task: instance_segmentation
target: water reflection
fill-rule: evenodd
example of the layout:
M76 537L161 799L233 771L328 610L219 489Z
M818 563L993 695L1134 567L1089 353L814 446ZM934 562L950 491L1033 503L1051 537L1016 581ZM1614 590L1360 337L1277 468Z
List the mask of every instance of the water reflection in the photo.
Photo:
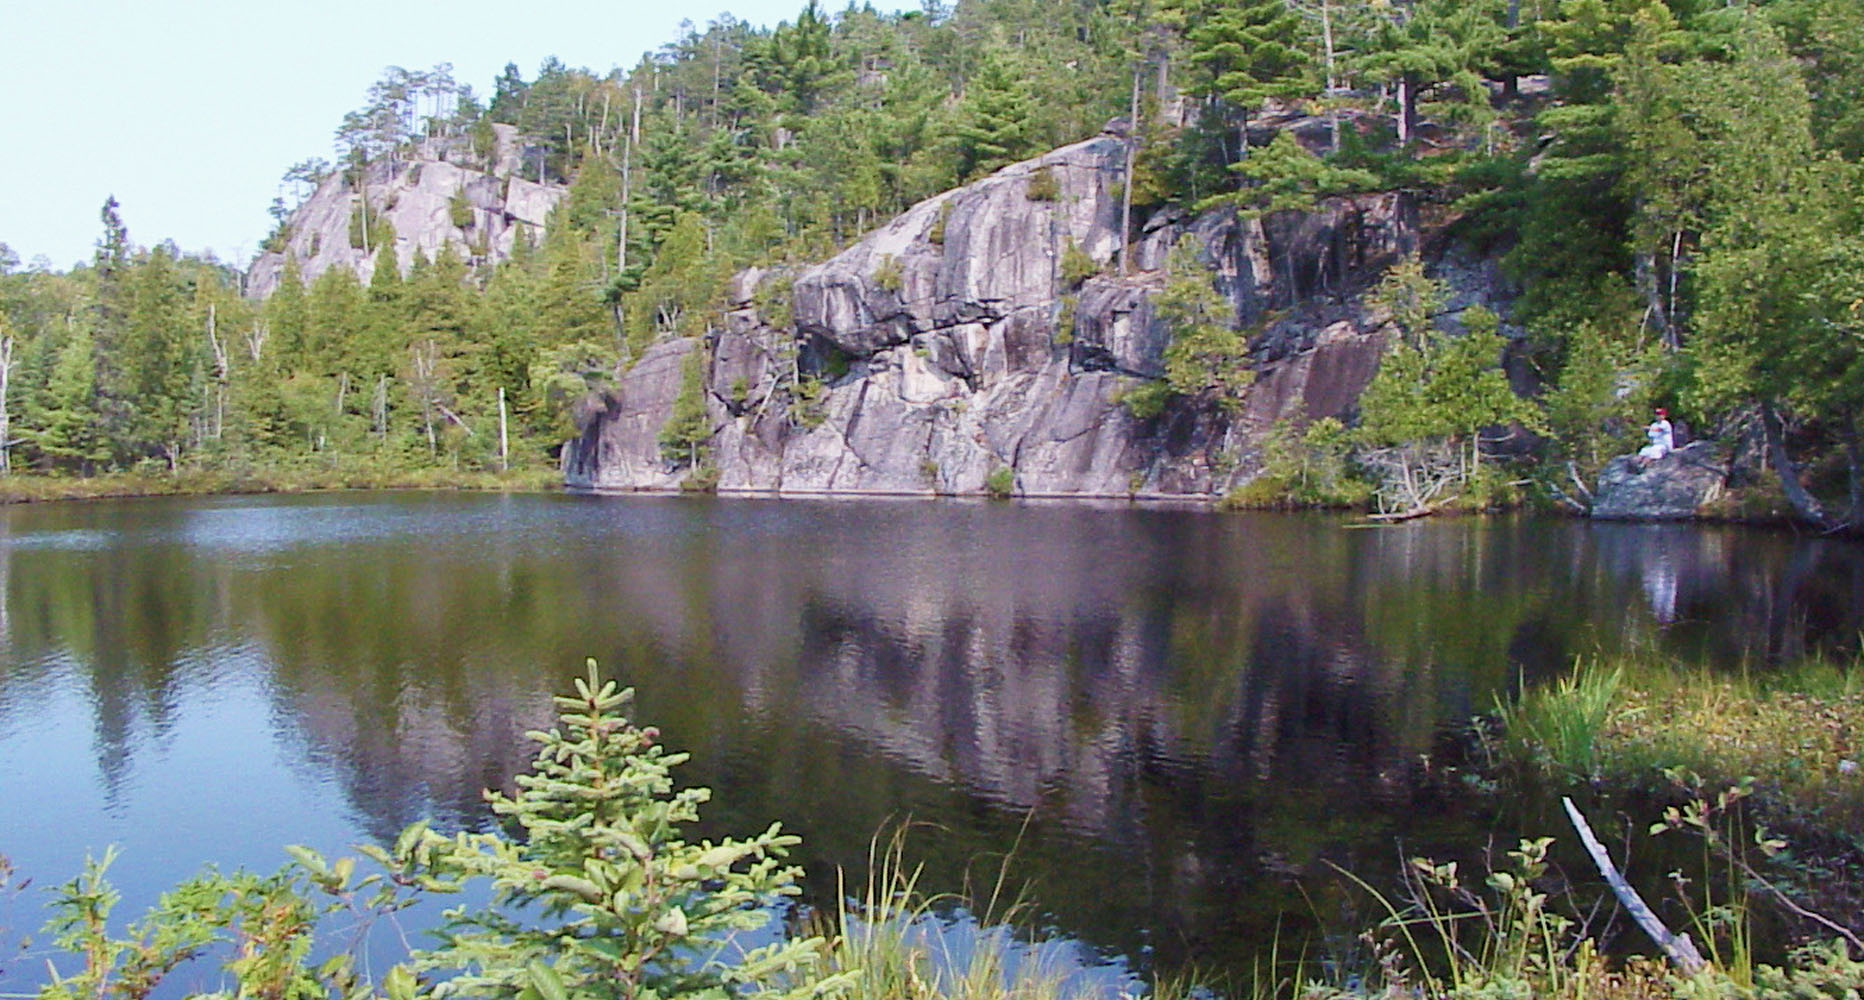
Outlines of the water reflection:
M1011 849L1045 919L1084 942L1139 960L1239 965L1276 934L1311 926L1332 906L1326 861L1371 874L1391 869L1400 837L1411 851L1480 841L1485 833L1423 776L1440 735L1520 680L1553 675L1582 654L1637 646L1709 663L1761 662L1854 643L1864 602L1858 549L1845 543L1714 529L1498 518L1351 530L1335 519L1088 507L405 495L77 504L0 511L0 783L14 807L0 821L0 850L48 882L74 871L85 847L125 843L121 877L133 906L205 860L275 866L281 843L383 839L421 815L455 827L485 824L479 790L504 785L530 758L522 733L550 722L549 696L591 655L640 689L641 712L696 754L686 777L719 790L709 819L720 830L782 820L802 832L818 888L836 865L859 866L875 830L906 815L938 825L914 842L933 889L957 889Z

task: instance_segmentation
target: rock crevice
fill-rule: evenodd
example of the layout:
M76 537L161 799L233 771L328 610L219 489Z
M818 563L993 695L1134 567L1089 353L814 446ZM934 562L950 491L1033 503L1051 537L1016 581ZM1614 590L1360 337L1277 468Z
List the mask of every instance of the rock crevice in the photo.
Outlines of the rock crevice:
M760 312L755 289L773 276L755 269L734 278L728 319L704 341L657 345L634 363L564 451L565 479L571 486L614 490L675 488L689 472L660 458L657 439L678 389L679 359L694 348L708 351L708 401L717 429L706 450L723 490L845 493L980 493L998 468L1011 467L1019 491L1032 495L1216 495L1258 472L1260 435L1278 420L1350 415L1383 350L1385 317L1362 299L1386 267L1420 245L1416 208L1404 193L1331 198L1310 210L1249 219L1229 211L1161 213L1138 233L1131 274L1118 274L1122 140L1102 134L921 202L825 262L792 274L787 325ZM1134 417L1120 401L1125 392L1162 375L1171 333L1152 308L1170 246L1191 235L1200 239L1216 286L1251 339L1248 358L1259 374L1239 407L1178 398L1149 420ZM1070 244L1103 269L1070 286L1059 265ZM813 400L791 382L790 350L810 385L821 384Z

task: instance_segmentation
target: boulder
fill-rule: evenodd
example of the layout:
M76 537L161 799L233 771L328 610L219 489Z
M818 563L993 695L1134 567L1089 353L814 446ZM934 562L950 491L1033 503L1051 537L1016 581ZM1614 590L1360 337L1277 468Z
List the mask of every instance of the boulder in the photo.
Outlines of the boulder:
M1592 518L1618 520L1679 520L1695 518L1703 507L1720 497L1727 484L1728 470L1726 458L1711 442L1697 441L1681 447L1641 468L1632 454L1612 459L1599 474L1590 514Z

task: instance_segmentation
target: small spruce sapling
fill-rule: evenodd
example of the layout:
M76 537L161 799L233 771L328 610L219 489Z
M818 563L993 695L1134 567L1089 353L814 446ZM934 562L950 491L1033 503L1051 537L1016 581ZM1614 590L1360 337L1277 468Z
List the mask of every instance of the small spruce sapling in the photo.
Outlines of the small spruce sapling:
M799 1000L836 994L851 983L851 975L817 976L825 942L820 937L786 938L751 948L742 936L767 940L772 906L797 895L800 869L783 861L800 838L782 833L778 823L751 838L690 843L683 832L710 796L708 788L677 788L670 773L689 756L665 750L655 729L639 727L622 715L634 693L602 679L592 659L573 696L558 698L561 726L529 735L540 744L531 773L519 776L516 797L487 793L492 810L515 827L515 833L425 835L437 870L453 877L490 877L496 895L489 906L451 910L442 948L416 957L422 970L452 975L433 987L433 996L500 996L531 1000L663 1000L754 996L774 1000Z

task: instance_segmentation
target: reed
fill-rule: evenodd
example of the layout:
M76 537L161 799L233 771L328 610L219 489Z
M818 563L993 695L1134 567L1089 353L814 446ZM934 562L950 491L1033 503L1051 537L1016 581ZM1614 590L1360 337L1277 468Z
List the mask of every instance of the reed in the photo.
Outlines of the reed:
M1600 767L1601 743L1611 722L1624 676L1623 666L1594 663L1585 664L1550 686L1524 692L1514 703L1498 703L1497 709L1509 741L1518 755L1582 778L1595 777Z

